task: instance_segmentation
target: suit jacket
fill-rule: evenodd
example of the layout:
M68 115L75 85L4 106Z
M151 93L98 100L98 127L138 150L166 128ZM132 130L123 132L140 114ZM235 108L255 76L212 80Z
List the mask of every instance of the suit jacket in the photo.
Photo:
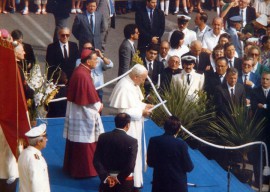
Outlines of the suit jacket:
M244 105L246 97L244 86L238 83L236 83L235 88L235 95L232 99L228 89L227 83L224 84L218 85L215 89L214 100L218 115L223 114L228 116L229 117L231 116L232 112L231 107L236 106Z
M152 26L150 20L150 19L148 15L146 7L143 8L138 10L135 15L135 22L138 26L138 28L140 32L140 37L138 41L138 49L141 51L142 55L145 51L146 46L151 43L152 37L156 36L159 37L159 41L161 41L161 38L165 30L165 18L164 14L161 10L157 9L154 9L153 15L153 19Z
M52 12L55 18L61 19L68 18L70 14L71 6L72 8L71 3L72 5L71 0L55 0L51 1L52 5L51 6L52 8ZM48 4L50 2L49 0Z
M257 112L259 118L267 117L266 118L268 119L268 123L270 123L270 95L269 91L267 97L265 97L262 87L263 86L261 86L252 90L251 95L251 108L254 115ZM264 104L266 104L267 108L266 109L258 108L258 105L259 103ZM269 133L269 130L268 131Z
M153 67L152 65L153 71L152 69L152 74L153 75L149 74L148 75L156 86L157 82L158 84L159 75L161 75L161 74L164 70L164 65L163 63L156 60L153 61ZM146 79L144 86L145 90L145 94L147 95L149 94L151 89L151 85L149 81L147 80ZM146 61L144 58L143 62L144 60L144 65L147 70L148 70L147 63L146 65Z
M239 58L242 58L243 55L242 50L242 45L241 41L238 36L236 30L235 30L230 27L225 31L231 36L231 42L232 42L235 48Z
M235 68L239 71L238 72L242 71L242 59L235 57L234 56L234 60L233 64L234 68ZM227 60L229 68L230 68L230 64L228 58L227 59Z
M247 24L256 19L256 12L254 8L249 6L248 5L246 12L246 20ZM227 23L229 23L229 18L233 17L231 16L235 16L239 15L240 11L240 10L239 6L235 7L232 7L229 11L226 16L227 20Z
M162 91L164 91L169 90L173 74L174 75L179 74L181 73L181 69L172 70L171 68L167 67L166 67L161 74L161 78L160 87Z
M130 136L125 132L121 130L116 129L110 132L101 134L99 137L94 157L93 163L96 170L97 171L102 183L103 183L105 179L109 176L109 174L113 172L117 172L118 174L117 178L120 182L122 184L125 180L134 170L137 153L138 145L137 140Z
M47 62L50 67L48 73L48 79L50 78L53 72L58 66L66 73L68 80L72 77L71 76L76 64L76 61L79 57L79 53L77 44L73 42L68 41L69 47L69 57L66 61L64 58L60 45L59 41L49 44L47 48L46 59Z
M123 74L129 70L132 63L132 59L135 52L134 48L128 40L129 39L125 39L122 43L119 48L119 63L118 76L122 75Z
M22 44L25 52L25 59L27 64L31 64L30 70L36 62L36 61L33 49L31 45L23 42Z
M226 79L224 76L222 83L220 80L219 74L216 72L212 73L214 72L209 72L205 73L205 82L204 89L207 93L209 99L212 96L214 96L215 90L215 88L219 85L224 84L226 83Z
M194 68L198 74L199 72L200 74L205 72L207 70L205 70L207 66L211 66L210 57L210 55L204 52L201 52L199 56L199 63L196 63L194 67ZM195 57L197 57L193 55L191 51L188 52L182 55L182 57L189 55L191 55Z
M186 173L192 171L193 167L194 167L189 155L188 150L188 146L183 140L176 138L172 135L166 134L150 138L147 153L147 164L154 169L153 171L153 175L152 192L187 192L187 177Z
M249 80L253 82L254 83L254 87L253 88L249 86L245 85L244 84L242 76L243 76L243 72L241 70L238 74L238 80L237 82L243 85L244 85L246 94L246 96L249 100L250 99L251 91L255 88L260 86L261 85L261 81L259 76L256 74L251 72L250 75Z
M81 51L82 48L85 42L91 42L95 48L102 50L102 39L104 39L105 32L108 27L108 25L102 14L97 11L93 14L95 14L95 20L94 35L93 33L87 16L86 12L82 14L78 14L75 18L72 28L72 32L75 37L79 42L79 47Z

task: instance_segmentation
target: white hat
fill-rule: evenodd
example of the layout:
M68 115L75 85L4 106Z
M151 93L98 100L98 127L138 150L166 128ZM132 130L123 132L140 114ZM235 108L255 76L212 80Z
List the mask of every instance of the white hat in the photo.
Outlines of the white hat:
M28 138L33 138L45 135L46 133L46 124L42 124L36 127L34 127L27 132L26 131L25 136L30 137Z
M187 20L188 21L192 18L183 14L179 14L178 16L177 14L177 18L183 20Z
M265 26L267 26L268 22L267 24L267 16L265 14L261 14L256 20L256 22L257 22L262 25Z
M189 55L181 57L182 64L183 63L191 64L196 62L196 57L195 57L191 55Z

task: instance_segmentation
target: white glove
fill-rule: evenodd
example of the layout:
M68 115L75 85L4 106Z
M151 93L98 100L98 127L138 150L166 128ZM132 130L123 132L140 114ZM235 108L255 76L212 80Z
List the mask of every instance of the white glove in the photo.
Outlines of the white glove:
M12 176L14 177L10 177L6 182L8 184L12 184L16 179L16 177Z

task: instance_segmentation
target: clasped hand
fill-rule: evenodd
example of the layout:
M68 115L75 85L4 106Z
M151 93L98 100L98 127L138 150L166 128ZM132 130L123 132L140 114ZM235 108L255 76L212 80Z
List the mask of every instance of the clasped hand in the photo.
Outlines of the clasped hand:
M106 181L110 188L114 187L118 182L119 184L119 182L116 177L110 176L108 176L107 179L107 181Z

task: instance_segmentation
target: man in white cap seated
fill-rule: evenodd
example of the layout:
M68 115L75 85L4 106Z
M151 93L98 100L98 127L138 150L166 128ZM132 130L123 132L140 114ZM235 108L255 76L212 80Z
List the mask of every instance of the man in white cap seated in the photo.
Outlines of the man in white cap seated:
M28 139L29 146L25 149L24 149L19 157L18 163L19 171L19 176L20 180L19 189L20 192L50 192L50 186L49 181L47 164L44 158L41 153L41 150L45 148L48 141L46 131L46 124L42 124L36 127L35 127L28 131L25 135Z
M184 33L185 37L184 41L184 45L188 46L190 45L192 41L197 40L197 37L195 32L194 31L187 28L190 20L192 18L183 14L180 14L178 15L177 16L178 29L172 30L169 34L168 41L170 41L171 36L174 31L177 30L178 30Z
M245 33L246 38L255 37L261 37L262 35L266 35L266 32L268 23L268 19L266 15L263 14L261 15L250 23L246 25L244 29L243 30L244 35Z
M172 79L173 84L177 84L181 87L185 87L187 90L187 96L189 100L193 100L199 97L197 93L203 89L205 77L204 78L204 74L200 74L194 71L196 70L192 69L194 68L196 60L196 57L189 55L181 57L181 60L183 68L182 72L173 76Z

